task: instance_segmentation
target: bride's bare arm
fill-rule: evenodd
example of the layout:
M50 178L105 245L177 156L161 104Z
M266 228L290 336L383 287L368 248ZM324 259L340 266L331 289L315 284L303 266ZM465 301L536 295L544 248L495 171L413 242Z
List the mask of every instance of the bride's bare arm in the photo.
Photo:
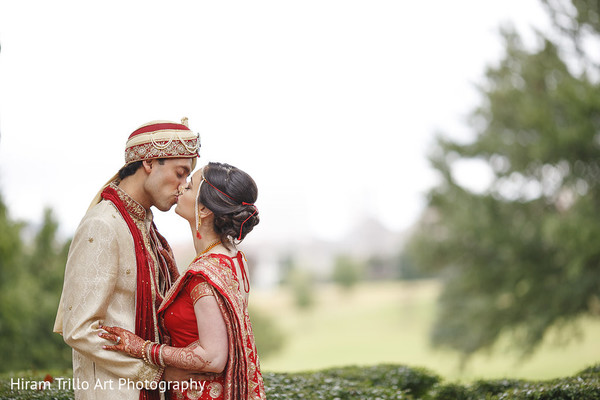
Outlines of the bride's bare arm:
M197 321L199 341L187 347L180 347L164 346L162 350L162 359L166 366L196 372L210 372L219 373L224 370L228 357L228 343L226 326L214 296L205 296L200 298L195 302L194 309ZM144 358L145 345L143 339L129 331L118 327L102 326L106 332L99 335L105 339L116 341L121 338L119 342L114 345L103 345L103 349L123 352L137 358Z
M164 360L166 365L182 369L203 372L215 372L219 373L223 371L227 362L228 356L228 344L226 327L220 310L214 296L204 296L197 300L194 306L197 321L199 341L195 344L185 348L181 348L166 346L163 351Z

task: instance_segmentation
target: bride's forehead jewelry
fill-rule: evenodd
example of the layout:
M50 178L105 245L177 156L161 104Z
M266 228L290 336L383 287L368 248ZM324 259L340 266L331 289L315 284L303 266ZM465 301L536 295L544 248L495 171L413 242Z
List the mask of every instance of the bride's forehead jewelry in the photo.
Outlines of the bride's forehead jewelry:
M201 219L199 213L198 207L199 203L201 188L204 181L204 178L202 178L199 184L198 189L196 195L194 206L195 211L195 215L197 219L196 225L196 236L200 239L201 239L201 235L200 235L199 231L201 224Z
M240 227L240 232L238 237L237 240L241 240L243 225L253 216L258 212L258 210L254 203L241 202L242 205L251 206L254 208L254 212L247 218L243 221ZM236 200L231 196L219 189L204 177L203 176L203 181L204 181L217 191L235 202L239 202Z

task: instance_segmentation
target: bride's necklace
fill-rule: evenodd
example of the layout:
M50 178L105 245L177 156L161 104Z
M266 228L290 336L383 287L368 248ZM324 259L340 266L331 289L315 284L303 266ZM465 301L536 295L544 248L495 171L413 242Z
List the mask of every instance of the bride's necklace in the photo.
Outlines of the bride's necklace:
M212 243L203 250L199 255L199 256L204 254L208 252L220 244L221 244L221 240L218 240Z

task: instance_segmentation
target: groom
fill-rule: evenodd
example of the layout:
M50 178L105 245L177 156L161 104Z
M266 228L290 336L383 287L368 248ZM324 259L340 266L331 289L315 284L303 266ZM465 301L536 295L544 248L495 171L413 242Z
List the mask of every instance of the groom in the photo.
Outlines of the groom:
M103 324L126 327L148 341L160 342L156 311L167 291L178 275L171 249L166 241L158 232L153 222L152 206L166 212L176 203L182 187L195 166L200 145L199 136L189 129L185 118L181 124L167 121L156 121L143 125L130 135L125 148L125 165L99 193L88 210L75 233L69 252L65 271L64 284L54 328L73 349L73 385L76 399L159 399L160 393L151 390L161 378L162 370L141 360L128 357L120 353L104 351L101 346L107 342L98 336L103 331L98 327Z

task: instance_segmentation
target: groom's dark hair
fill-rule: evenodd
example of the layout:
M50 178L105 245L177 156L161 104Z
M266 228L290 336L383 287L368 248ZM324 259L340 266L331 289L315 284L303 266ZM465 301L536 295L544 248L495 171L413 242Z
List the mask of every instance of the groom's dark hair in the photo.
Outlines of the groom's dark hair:
M119 170L118 174L119 180L123 180L125 178L134 174L142 165L143 161L137 161L126 165ZM162 158L161 159L157 159L158 163L162 165L163 165L165 160L166 159Z

